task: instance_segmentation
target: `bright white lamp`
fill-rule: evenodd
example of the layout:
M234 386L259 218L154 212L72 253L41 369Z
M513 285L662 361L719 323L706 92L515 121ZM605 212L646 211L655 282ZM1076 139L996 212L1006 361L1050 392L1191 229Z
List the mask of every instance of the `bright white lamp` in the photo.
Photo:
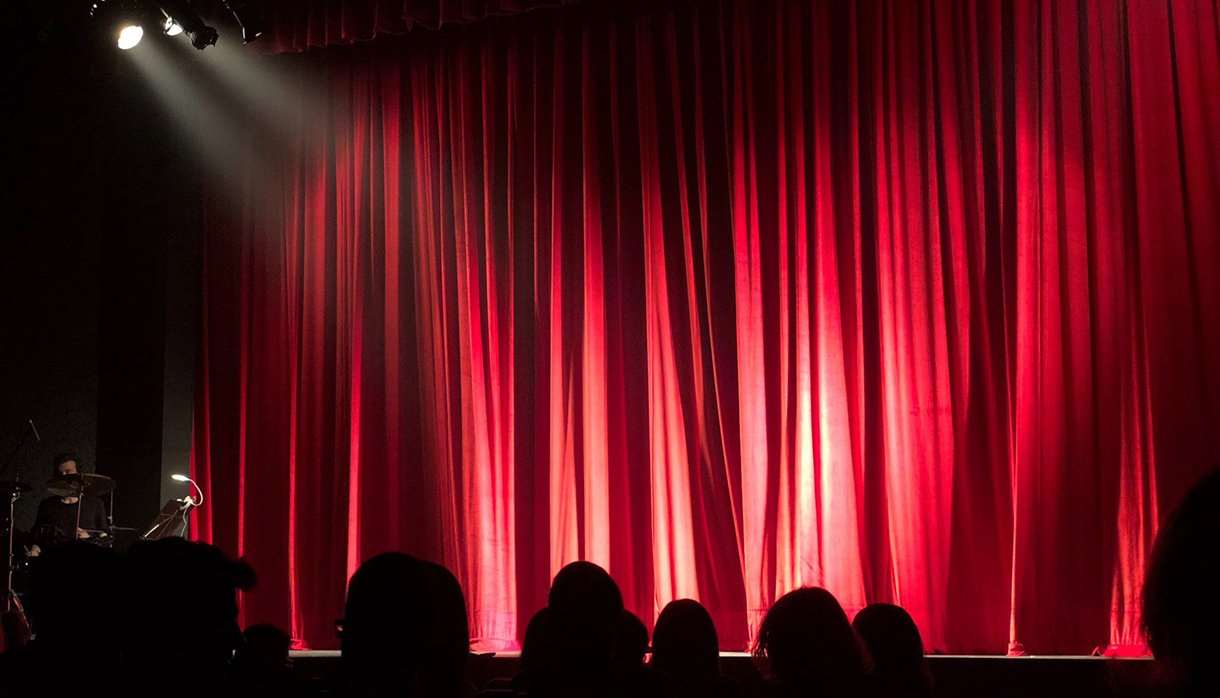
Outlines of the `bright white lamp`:
M171 475L171 479L177 482L186 483L190 483L194 488L198 494L198 499L193 499L193 506L197 507L201 506L204 500L204 495L202 490L197 483L186 475L176 473Z
M117 46L123 50L128 50L139 44L143 36L143 30L140 25L130 24L123 27L119 32Z

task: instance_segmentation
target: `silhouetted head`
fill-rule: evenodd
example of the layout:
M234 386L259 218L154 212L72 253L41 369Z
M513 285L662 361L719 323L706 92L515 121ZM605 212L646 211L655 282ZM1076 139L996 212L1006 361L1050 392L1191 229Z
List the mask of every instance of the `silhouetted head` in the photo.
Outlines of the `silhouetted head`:
M457 579L444 567L399 553L385 553L372 558L360 566L349 582L341 639L342 656L346 673L356 691L368 694L380 694L392 689L399 694L438 696L457 695L461 690L469 647L469 636L465 602Z
M553 640L553 635L549 627L549 609L543 608L532 617L527 625L523 640L520 658L520 671L527 681L533 678L547 673L554 655Z
M924 650L919 630L911 616L901 607L892 604L879 603L870 605L858 613L853 621L853 626L871 656L875 673L885 690L891 694L911 696L929 694L931 690L931 678L924 655Z
M571 563L560 570L553 581L548 600L548 628L553 637L556 661L555 666L567 673L594 676L605 674L610 670L614 655L614 648L623 605L621 594L617 585L604 569L592 563L580 561Z
M85 543L75 542L47 548L33 567L29 593L26 598L26 607L40 644L57 653L67 653L62 660L71 663L79 662L86 654L107 653L118 651L113 645L98 646L98 630L114 627L119 620L119 610L112 600L120 591L120 560L112 550Z
M1191 489L1160 530L1155 543L1145 583L1143 598L1143 622L1153 654L1163 662L1193 691L1203 694L1211 694L1220 689L1220 665L1215 658L1220 652L1220 534L1220 468L1207 475Z
M605 570L593 563L585 561L575 561L563 567L554 578L548 597L548 607L557 615L579 616L606 625L615 622L623 608L623 602L618 586Z
M176 538L137 543L128 553L126 566L125 605L127 616L121 627L125 656L133 675L150 684L166 680L196 681L201 673L210 681L224 672L241 640L241 632L237 622L238 608L237 591L252 588L255 580L253 570L244 562L231 559L215 546Z
M766 614L759 630L755 650L756 657L765 658L774 677L786 685L817 690L840 691L857 689L868 669L867 657L844 612L835 597L827 590L815 587L806 587L788 593L775 602Z
M247 628L243 633L243 641L235 655L235 662L248 668L262 670L275 670L288 668L291 645L291 638L288 633L273 625L267 624L257 624Z
M711 616L701 604L691 599L674 600L666 605L658 617L654 631L652 666L678 679L699 680L710 680L719 676L719 650L717 632Z
M632 672L643 668L645 659L648 649L648 633L646 627L639 617L629 611L623 610L620 615L616 630L615 649L615 660L618 670L622 672Z

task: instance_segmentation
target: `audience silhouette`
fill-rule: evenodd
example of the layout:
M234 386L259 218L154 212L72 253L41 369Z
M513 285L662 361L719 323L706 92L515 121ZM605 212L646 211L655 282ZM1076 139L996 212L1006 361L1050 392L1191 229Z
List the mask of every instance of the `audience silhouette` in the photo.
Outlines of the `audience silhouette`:
M926 698L932 694L932 682L919 630L911 616L902 608L893 604L877 603L868 606L858 613L853 621L853 627L863 642L872 660L875 683L880 695L896 698Z
M776 601L764 617L756 639L755 655L763 664L769 679L767 690L774 696L858 696L867 689L868 657L838 601L828 590L816 587L806 587L789 592Z
M276 625L258 624L249 627L243 632L242 642L234 654L231 674L234 686L240 695L249 696L290 695L300 691L292 673L292 666L290 657L291 637Z
M466 695L473 691L466 685L465 673L469 650L469 637L465 602L461 588L455 577L445 567L400 553L385 553L372 558L360 566L349 582L344 616L340 631L342 665L348 694L361 697L394 696L425 696L441 698Z
M617 585L605 570L590 562L580 561L568 564L557 573L550 589L546 613L535 617L527 631L527 645L523 665L527 675L524 688L531 696L606 696L618 694L622 690L621 677L616 673L619 629L624 611L621 594Z
M1143 597L1143 621L1149 644L1156 658L1166 667L1183 696L1216 696L1220 693L1220 604L1220 468L1208 474L1190 490L1160 530L1156 540L1147 573Z
M625 610L620 614L615 641L613 670L616 682L623 693L633 695L661 695L662 687L654 671L645 663L649 648L649 639L646 625L634 614Z
M82 542L47 549L32 574L26 606L35 633L32 640L0 654L0 696L55 693L46 680L66 665L88 680L89 689L131 696L307 695L307 685L293 678L290 635L271 625L256 625L239 632L237 593L254 585L254 570L210 545L174 538L137 544L125 555ZM744 692L721 674L717 629L708 610L692 599L672 600L658 615L650 654L647 625L625 608L618 586L605 570L590 562L574 562L561 569L552 582L547 604L527 625L517 676L486 688L484 696L568 697L655 696L732 698ZM466 676L470 643L465 601L458 580L445 567L400 553L384 553L363 563L349 582L340 633L344 695L365 698L388 696L463 697L476 693ZM747 693L776 697L877 695L898 698L931 698L933 686L919 628L900 606L882 603L866 606L851 623L835 597L823 588L807 587L784 594L768 609L758 630L753 656L767 680ZM1174 688L1182 698L1220 695L1220 665L1212 659L1220 650L1215 628L1220 626L1220 470L1213 471L1192 489L1164 524L1153 548L1143 596L1143 622L1152 651L1174 679Z
M119 677L114 674L123 656L112 635L121 624L122 609L112 603L120 588L118 557L112 551L83 543L69 543L46 549L32 572L31 589L26 598L26 611L38 635L26 645L5 653L0 662L0 695L38 695L47 691L47 677L57 677L69 685L61 667L70 666L81 676L90 676L91 689L104 690L117 688Z
M551 630L556 634L554 647L563 656L593 674L603 674L609 671L613 657L618 625L624 609L621 594L617 585L605 570L591 562L579 561L568 564L557 573L548 596L548 604Z
M167 686L174 686L176 695L210 696L227 689L232 655L243 642L238 617L237 591L253 588L255 575L247 563L230 559L217 547L175 537L136 544L127 555L121 590L123 618L118 635L123 659L125 689L130 695L164 695Z
M711 616L701 604L691 599L681 599L668 603L658 616L653 636L652 667L664 676L670 694L678 696L731 696L737 693L732 683L721 677L718 634Z
M547 677L554 673L551 665L554 660L555 652L553 648L553 634L550 629L550 608L543 608L532 617L527 625L522 644L518 672L512 683L516 692L524 694L538 694L544 692L544 685Z
M649 640L647 628L637 615L625 610L621 614L616 628L615 651L616 672L629 673L636 672L645 667L645 661L649 648Z

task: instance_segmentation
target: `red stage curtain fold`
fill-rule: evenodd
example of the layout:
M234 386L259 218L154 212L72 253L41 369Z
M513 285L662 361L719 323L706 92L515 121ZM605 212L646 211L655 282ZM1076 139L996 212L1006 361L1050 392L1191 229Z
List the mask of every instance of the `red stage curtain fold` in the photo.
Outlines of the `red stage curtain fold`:
M194 534L251 559L262 579L243 604L244 620L278 622L309 647L331 647L347 574L375 552L399 548L446 564L464 584L476 647L513 647L561 564L585 558L607 567L647 624L669 599L698 597L714 614L725 648L744 648L771 601L798 585L826 585L851 613L876 600L908 607L933 651L1078 653L1109 644L1139 644L1138 593L1156 522L1219 452L1220 413L1220 9L1210 0L1155 2L824 2L715 0L608 16L574 8L266 60L292 69L302 100L294 120L248 123L251 164L242 178L213 193L203 277L203 325L193 468L210 499Z

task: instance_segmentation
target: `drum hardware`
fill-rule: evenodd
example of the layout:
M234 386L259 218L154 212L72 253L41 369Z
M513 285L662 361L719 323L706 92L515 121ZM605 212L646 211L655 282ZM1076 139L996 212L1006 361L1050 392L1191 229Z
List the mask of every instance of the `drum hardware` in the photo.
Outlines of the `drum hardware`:
M4 518L1 524L4 541L4 577L3 600L0 604L0 611L7 613L19 607L17 600L13 591L14 551L14 518L16 501L31 490L31 486L22 480L20 468L17 468L15 476L12 480L0 480L0 496L7 504L2 513ZM22 426L21 439L0 468L0 475L5 475L18 462L17 458L26 442L29 435L33 435L36 441L41 442L40 436L32 419L27 419L26 425Z

